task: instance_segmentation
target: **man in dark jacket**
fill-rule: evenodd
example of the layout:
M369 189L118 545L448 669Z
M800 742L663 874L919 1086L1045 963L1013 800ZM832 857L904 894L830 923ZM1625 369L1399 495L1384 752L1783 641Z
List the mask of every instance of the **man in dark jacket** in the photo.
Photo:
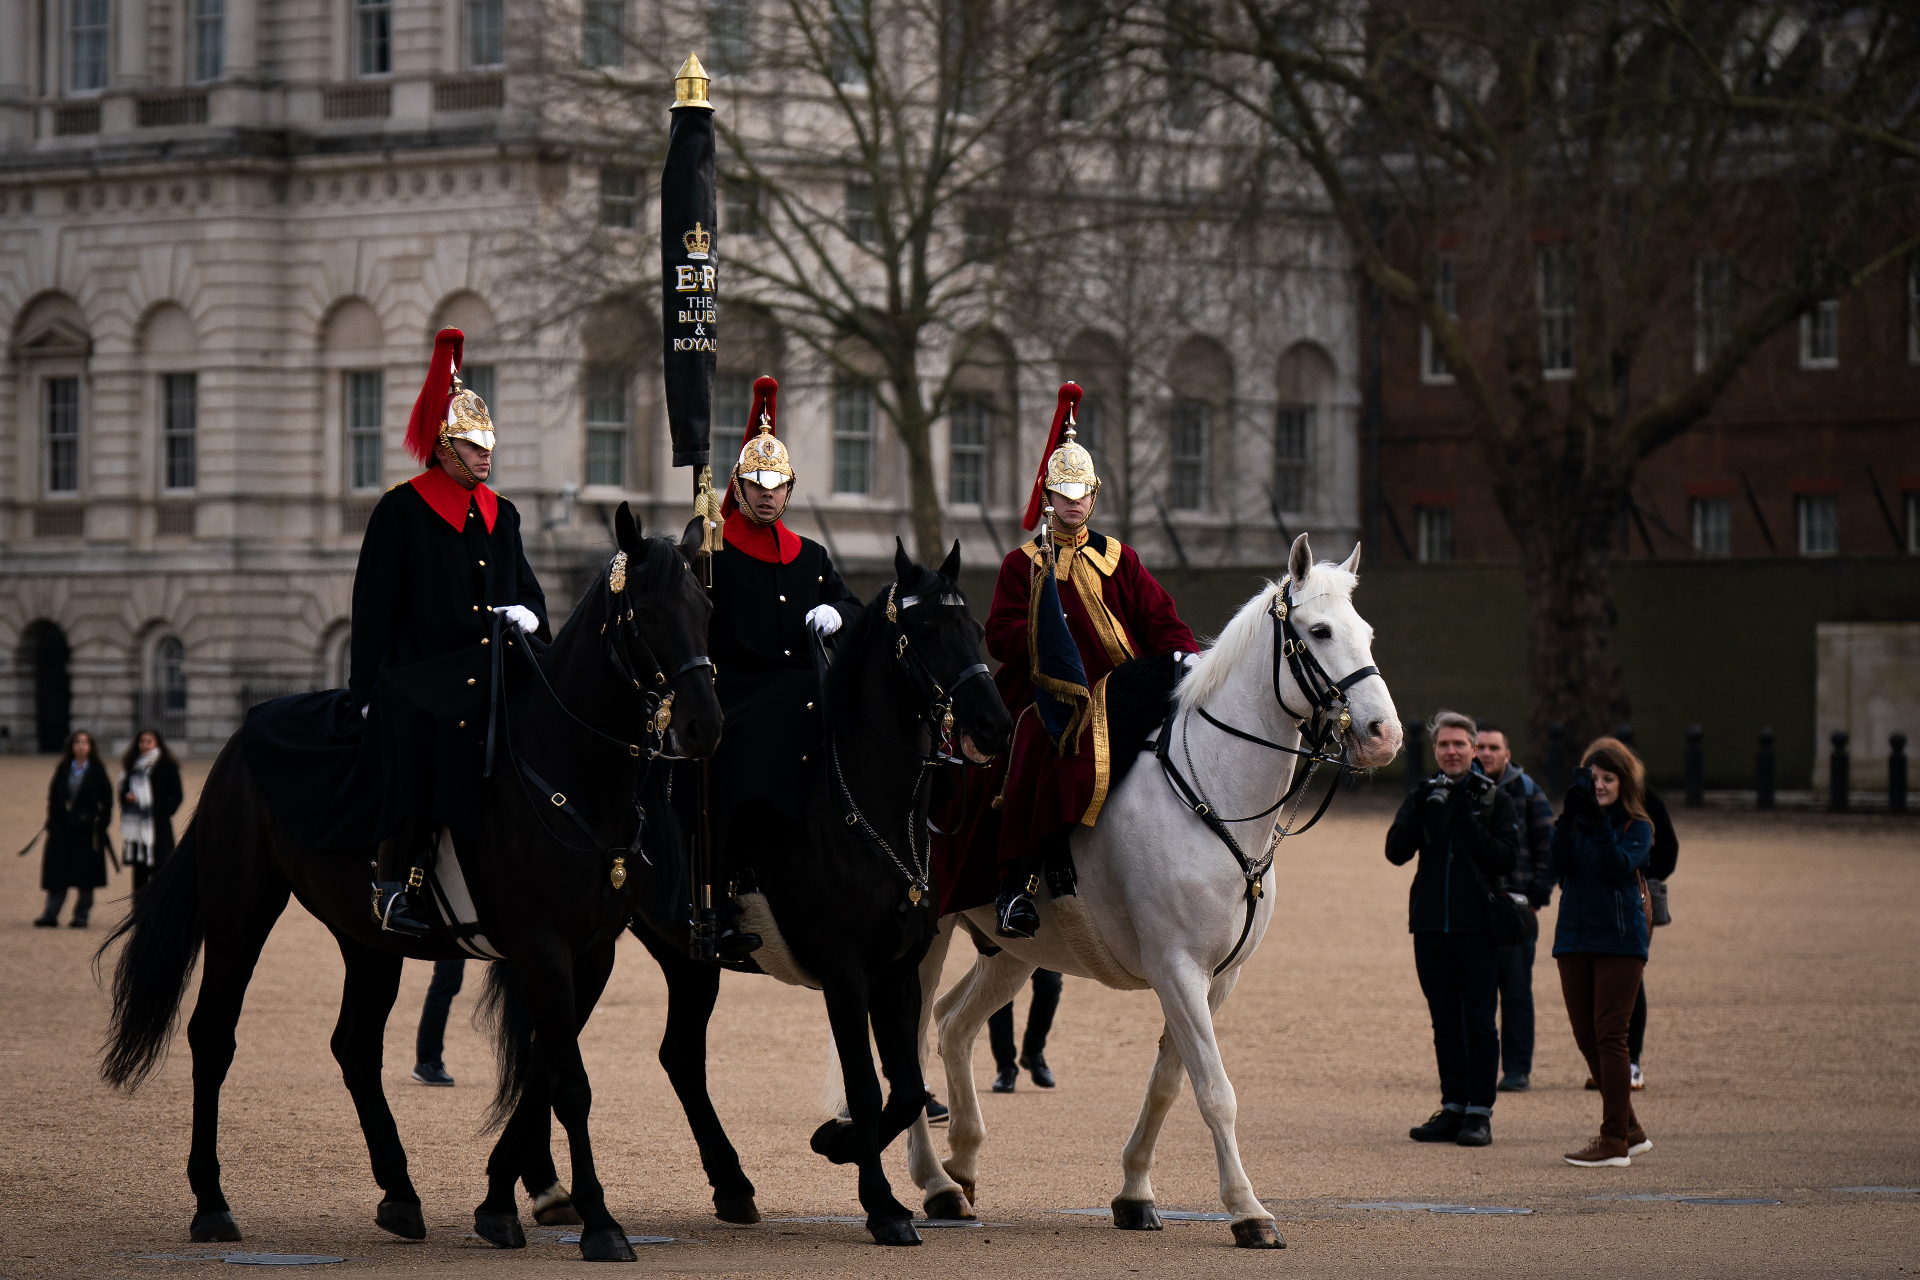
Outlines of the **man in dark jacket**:
M1512 801L1523 822L1523 845L1513 874L1508 877L1507 890L1527 906L1528 937L1519 944L1497 947L1502 1075L1499 1091L1527 1091L1535 1040L1535 1015L1532 990L1532 976L1538 937L1537 911L1550 903L1553 882L1548 874L1554 818L1552 806L1542 787L1513 761L1504 730L1483 720L1477 724L1475 768L1493 780Z
M1386 856L1396 867L1420 856L1410 893L1410 924L1417 972L1430 1009L1442 1094L1441 1110L1409 1132L1414 1141L1484 1146L1491 1142L1490 1115L1496 1096L1499 1041L1495 1026L1498 980L1497 953L1490 936L1489 894L1503 892L1505 880L1516 868L1521 848L1519 819L1511 798L1484 775L1473 771L1475 722L1453 711L1440 711L1429 724L1440 772L1408 794L1386 836Z

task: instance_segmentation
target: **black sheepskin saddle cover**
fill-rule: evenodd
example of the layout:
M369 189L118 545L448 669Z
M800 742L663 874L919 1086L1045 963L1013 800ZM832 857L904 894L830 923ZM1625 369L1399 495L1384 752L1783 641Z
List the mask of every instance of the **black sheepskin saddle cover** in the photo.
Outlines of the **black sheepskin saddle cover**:
M1105 679L1110 769L1109 796L1117 794L1128 772L1146 749L1150 737L1164 724L1169 704L1181 674L1181 666L1172 655L1150 655L1129 660L1113 670Z

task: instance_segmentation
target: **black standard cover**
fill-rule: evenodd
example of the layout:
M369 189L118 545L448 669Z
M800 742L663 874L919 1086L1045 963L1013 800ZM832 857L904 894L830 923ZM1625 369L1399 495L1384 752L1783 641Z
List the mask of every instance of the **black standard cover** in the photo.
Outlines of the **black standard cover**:
M765 797L795 821L803 818L806 774L818 757L822 735L820 670L815 657L817 643L803 619L818 604L833 605L846 626L864 609L845 586L821 545L803 537L798 555L786 566L762 561L729 544L715 557L710 652L718 670L716 687L725 719L721 744L712 764L713 811L720 814L756 796Z
M456 530L408 482L388 491L370 516L354 582L351 687L278 699L250 709L240 735L243 754L273 813L292 840L310 849L353 849L374 845L414 814L428 813L444 824L472 816L479 803L489 700L491 607L518 604L532 609L547 633L546 602L522 550L517 510L502 497L491 533L470 500L464 529ZM518 629L507 624L502 636L518 637Z
M663 296L664 378L674 466L704 466L709 462L712 392L717 356L717 290L718 238L714 231L716 219L715 162L715 130L712 110L703 106L682 106L673 111L661 192Z

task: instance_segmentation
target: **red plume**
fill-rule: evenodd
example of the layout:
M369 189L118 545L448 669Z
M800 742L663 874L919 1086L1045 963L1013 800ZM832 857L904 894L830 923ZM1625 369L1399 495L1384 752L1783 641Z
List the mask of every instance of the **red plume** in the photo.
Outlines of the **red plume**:
M444 328L437 333L427 376L411 413L405 438L406 450L423 464L432 464L439 433L446 420L446 414L452 395L452 377L461 363L464 344L464 332L455 328Z
M1048 461L1059 445L1070 410L1076 411L1083 394L1082 388L1076 383L1069 381L1062 384L1059 390L1056 411L1051 430L1042 455L1023 525L1024 530L1032 531L1037 527L1044 504L1045 479Z
M758 436L763 410L772 435L777 433L777 409L778 382L773 376L763 375L755 380L748 423L742 445ZM733 486L729 480L726 486L726 495L723 501L723 515L731 515L737 509ZM732 471L733 464L728 464L728 473Z

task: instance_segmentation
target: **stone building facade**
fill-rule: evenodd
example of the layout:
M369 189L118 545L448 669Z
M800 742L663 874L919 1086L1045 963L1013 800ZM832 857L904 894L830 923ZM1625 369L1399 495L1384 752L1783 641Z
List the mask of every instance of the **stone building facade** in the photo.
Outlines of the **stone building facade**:
M400 439L437 327L465 329L470 379L489 401L500 435L493 484L520 508L530 556L560 613L606 549L612 505L631 501L649 529L677 529L688 517L689 476L672 471L659 386L653 318L605 307L574 323L540 325L516 299L519 235L562 205L599 201L605 230L652 254L647 186L610 190L603 160L574 148L539 116L540 84L507 57L512 0L0 0L0 564L0 745L43 751L80 726L117 748L143 722L203 751L218 746L255 699L343 681L353 575L366 515L383 490L412 473ZM1128 417L1167 438L1145 458L1127 528L1152 563L1269 566L1281 561L1283 532L1312 531L1324 552L1343 554L1358 532L1357 343L1351 284L1341 262L1286 267L1145 356L1153 368L1125 392ZM909 527L904 459L869 408L771 339L734 344L722 359L717 412L737 440L745 381L768 370L783 377L783 426L803 481L790 521L854 568L880 566ZM1058 381L1107 367L1114 341L1099 325L1074 323L1044 337L995 338L1008 358L977 378L937 441L950 528L975 564L1012 545Z

